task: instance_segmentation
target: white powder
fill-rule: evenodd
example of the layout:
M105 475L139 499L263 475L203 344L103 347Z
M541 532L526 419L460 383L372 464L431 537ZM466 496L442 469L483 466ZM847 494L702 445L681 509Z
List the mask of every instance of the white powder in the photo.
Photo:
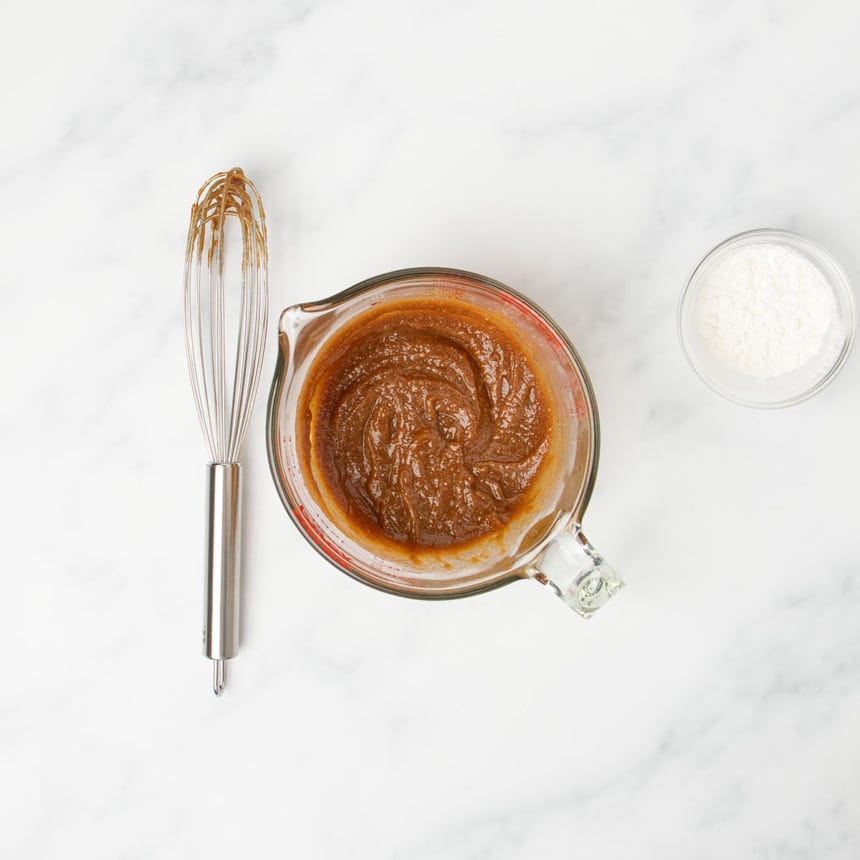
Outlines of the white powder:
M742 374L760 378L780 376L799 368L819 353L836 311L832 292L822 273L804 256L787 247L776 244L759 244L739 248L717 264L707 276L696 308L698 329L711 352L721 361Z

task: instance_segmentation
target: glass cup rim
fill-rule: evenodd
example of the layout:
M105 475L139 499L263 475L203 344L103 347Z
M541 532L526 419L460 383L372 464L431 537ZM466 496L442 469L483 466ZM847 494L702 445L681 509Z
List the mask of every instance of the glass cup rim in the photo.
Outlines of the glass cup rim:
M856 307L849 279L843 267L831 252L817 241L797 232L781 228L755 228L734 234L718 243L701 258L687 278L678 301L676 312L677 332L686 361L700 380L711 390L735 404L765 410L780 409L806 401L829 385L841 370L852 351L856 326ZM701 273L717 256L743 244L766 244L770 242L806 252L816 267L823 271L828 285L848 309L849 324L843 332L843 344L833 363L817 381L796 395L771 402L757 400L740 396L710 377L696 362L688 346L684 314L686 305L699 285ZM828 276L828 269L835 277Z

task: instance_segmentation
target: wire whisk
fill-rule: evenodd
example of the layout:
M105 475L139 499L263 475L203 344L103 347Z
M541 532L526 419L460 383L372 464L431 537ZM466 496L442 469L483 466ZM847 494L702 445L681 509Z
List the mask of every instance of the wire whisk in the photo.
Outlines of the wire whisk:
M209 451L206 578L206 591L203 634L204 654L214 661L214 691L219 696L225 687L225 662L238 652L241 500L241 473L239 458L261 376L268 314L268 251L264 209L258 191L239 167L213 176L200 188L191 212L184 273L184 312L187 360L198 416ZM241 261L238 273L234 271L236 261Z

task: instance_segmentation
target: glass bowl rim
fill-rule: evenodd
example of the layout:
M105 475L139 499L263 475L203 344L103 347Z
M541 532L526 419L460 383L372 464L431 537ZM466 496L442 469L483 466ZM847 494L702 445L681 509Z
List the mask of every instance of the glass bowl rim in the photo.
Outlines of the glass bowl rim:
M766 410L780 409L806 401L829 385L842 369L852 351L856 326L856 308L850 280L841 264L828 249L816 241L802 234L782 228L756 228L737 233L721 241L707 252L694 267L686 280L677 305L676 316L677 331L686 361L700 380L710 389L729 401L739 405ZM829 369L815 382L799 394L776 401L768 402L742 397L712 379L696 364L687 343L684 321L684 309L699 281L700 272L718 255L725 252L735 245L750 244L780 244L790 248L804 250L815 266L824 272L829 287L847 307L849 321L843 332L843 345ZM822 260L836 277L831 277L821 264Z

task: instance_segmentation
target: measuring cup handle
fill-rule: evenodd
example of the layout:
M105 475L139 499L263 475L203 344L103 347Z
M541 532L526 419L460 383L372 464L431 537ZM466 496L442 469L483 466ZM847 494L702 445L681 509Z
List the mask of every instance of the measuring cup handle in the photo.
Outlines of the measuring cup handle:
M580 615L587 618L606 603L624 584L612 568L595 549L584 535L579 524L571 522L534 563L525 570L528 575L542 584L550 587L563 601Z

